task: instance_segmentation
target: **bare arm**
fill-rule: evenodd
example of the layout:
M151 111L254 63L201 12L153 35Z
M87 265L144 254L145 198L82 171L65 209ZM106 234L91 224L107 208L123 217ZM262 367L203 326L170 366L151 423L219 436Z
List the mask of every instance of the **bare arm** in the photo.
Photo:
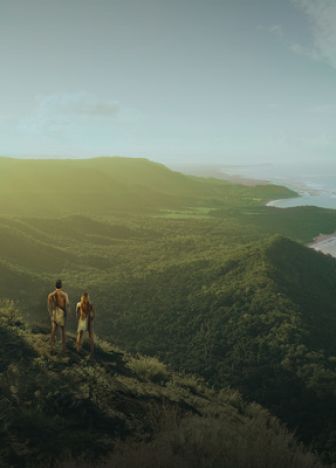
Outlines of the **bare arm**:
M68 294L65 294L65 310L66 316L68 316L70 312L70 306Z
M53 310L54 307L53 306L52 294L49 294L48 297L47 302L48 312L51 317Z
M76 318L77 320L79 319L80 311L80 303L77 303L76 308L76 312L75 316L76 314Z

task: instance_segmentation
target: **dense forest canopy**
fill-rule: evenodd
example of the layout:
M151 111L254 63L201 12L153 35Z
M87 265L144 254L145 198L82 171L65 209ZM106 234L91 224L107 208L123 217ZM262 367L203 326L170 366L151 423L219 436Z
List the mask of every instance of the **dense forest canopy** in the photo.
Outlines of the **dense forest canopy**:
M313 251L303 245L322 232L330 233L336 230L336 212L312 207L280 209L265 206L270 199L296 196L291 190L273 185L239 185L220 180L183 175L144 159L111 158L48 161L0 159L0 297L16 300L28 322L47 324L46 295L52 289L56 278L61 277L74 305L83 289L88 289L97 307L96 334L128 350L156 356L180 371L186 370L201 375L217 388L230 386L239 389L247 400L254 400L262 404L298 432L299 438L317 448L326 460L336 460L332 445L336 432L336 402L334 392L336 380L336 349L334 341L335 322L336 260ZM73 314L68 326L75 327Z

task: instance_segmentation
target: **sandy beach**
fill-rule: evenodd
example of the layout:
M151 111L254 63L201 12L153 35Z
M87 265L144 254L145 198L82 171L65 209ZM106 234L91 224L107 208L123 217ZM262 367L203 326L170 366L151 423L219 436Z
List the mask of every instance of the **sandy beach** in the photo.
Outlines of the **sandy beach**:
M335 257L336 257L336 232L335 232L331 234L321 234L314 238L313 242L312 242L308 244L308 247L312 248L323 253L331 255Z

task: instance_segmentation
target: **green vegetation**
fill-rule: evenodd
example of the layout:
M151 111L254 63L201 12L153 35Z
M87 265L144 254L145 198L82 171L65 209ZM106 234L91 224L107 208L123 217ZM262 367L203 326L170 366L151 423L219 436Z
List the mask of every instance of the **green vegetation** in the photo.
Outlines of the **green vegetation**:
M235 201L240 200L249 204L255 204L269 199L293 196L294 193L287 189L269 185L257 187L251 192L251 188L232 184L214 179L207 179L185 175L171 171L164 166L144 159L132 159L115 157L80 160L17 160L9 158L0 158L0 212L6 215L56 217L66 214L93 214L97 216L131 213L147 213L163 209L179 209L191 206L231 206Z
M148 356L128 358L125 372L131 373L140 385L169 386L171 381L166 364L181 372L187 371L200 376L216 388L231 387L240 391L245 399L258 402L295 430L302 441L313 446L326 461L336 461L334 442L336 434L336 402L334 393L336 370L335 327L336 261L302 246L320 233L330 233L336 231L336 211L305 207L282 210L264 206L268 200L296 195L284 188L270 185L242 186L223 181L185 176L143 159L99 158L94 160L44 161L24 161L0 159L0 296L17 301L26 321L47 324L46 297L57 277L61 277L74 305L83 289L88 289L97 308L96 332L99 336L128 351ZM204 384L196 377L187 377L183 387L192 394ZM134 447L147 457L151 454L155 457L156 445ZM73 330L75 325L73 315L68 326ZM164 431L162 437L174 443ZM111 346L102 342L102 349ZM58 372L67 371L67 365Z
M167 366L154 357L139 356L129 360L128 366L135 374L140 380L165 383L168 379L169 375L168 371Z
M334 390L336 383L336 347L334 338L336 326L336 260L285 239L277 238L239 249L226 258L214 259L210 262L198 261L189 264L188 269L180 265L146 276L133 287L129 287L109 325L110 334L116 342L132 350L148 354L155 354L175 367L203 375L208 381L217 386L229 385L240 390L246 398L258 401L294 428L306 443L313 443L326 459L336 460L332 449L336 423L336 403Z
M31 330L23 322L10 303L2 302L0 309L0 411L0 467L20 467L97 466L100 462L102 466L135 467L195 467L209 468L215 466L226 468L237 467L266 468L321 468L317 459L303 448L278 420L257 404L248 404L235 392L228 390L215 391L203 384L189 388L191 378L172 373L159 361L140 357L135 358L114 348L107 342L97 346L97 363L78 356L74 351L74 336L68 342L70 350L67 356L50 355L47 331L42 327ZM141 375L152 376L164 370L164 380L154 383L152 378L138 380L141 362Z

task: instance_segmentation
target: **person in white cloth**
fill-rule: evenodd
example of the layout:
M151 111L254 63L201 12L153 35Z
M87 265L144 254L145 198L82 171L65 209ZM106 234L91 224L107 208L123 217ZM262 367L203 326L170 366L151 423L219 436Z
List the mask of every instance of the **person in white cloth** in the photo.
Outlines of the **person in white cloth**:
M81 349L84 332L88 332L89 336L90 350L90 354L92 355L94 351L94 342L93 323L95 316L95 312L93 304L90 302L90 298L88 292L84 292L81 298L80 302L77 303L76 310L76 315L78 323L77 327L77 331L76 348L79 353Z
M59 327L61 329L62 345L62 351L66 353L66 321L70 306L68 294L62 290L62 281L57 279L56 284L56 288L53 292L48 295L48 310L51 322L51 348L53 352L55 348L56 333Z

